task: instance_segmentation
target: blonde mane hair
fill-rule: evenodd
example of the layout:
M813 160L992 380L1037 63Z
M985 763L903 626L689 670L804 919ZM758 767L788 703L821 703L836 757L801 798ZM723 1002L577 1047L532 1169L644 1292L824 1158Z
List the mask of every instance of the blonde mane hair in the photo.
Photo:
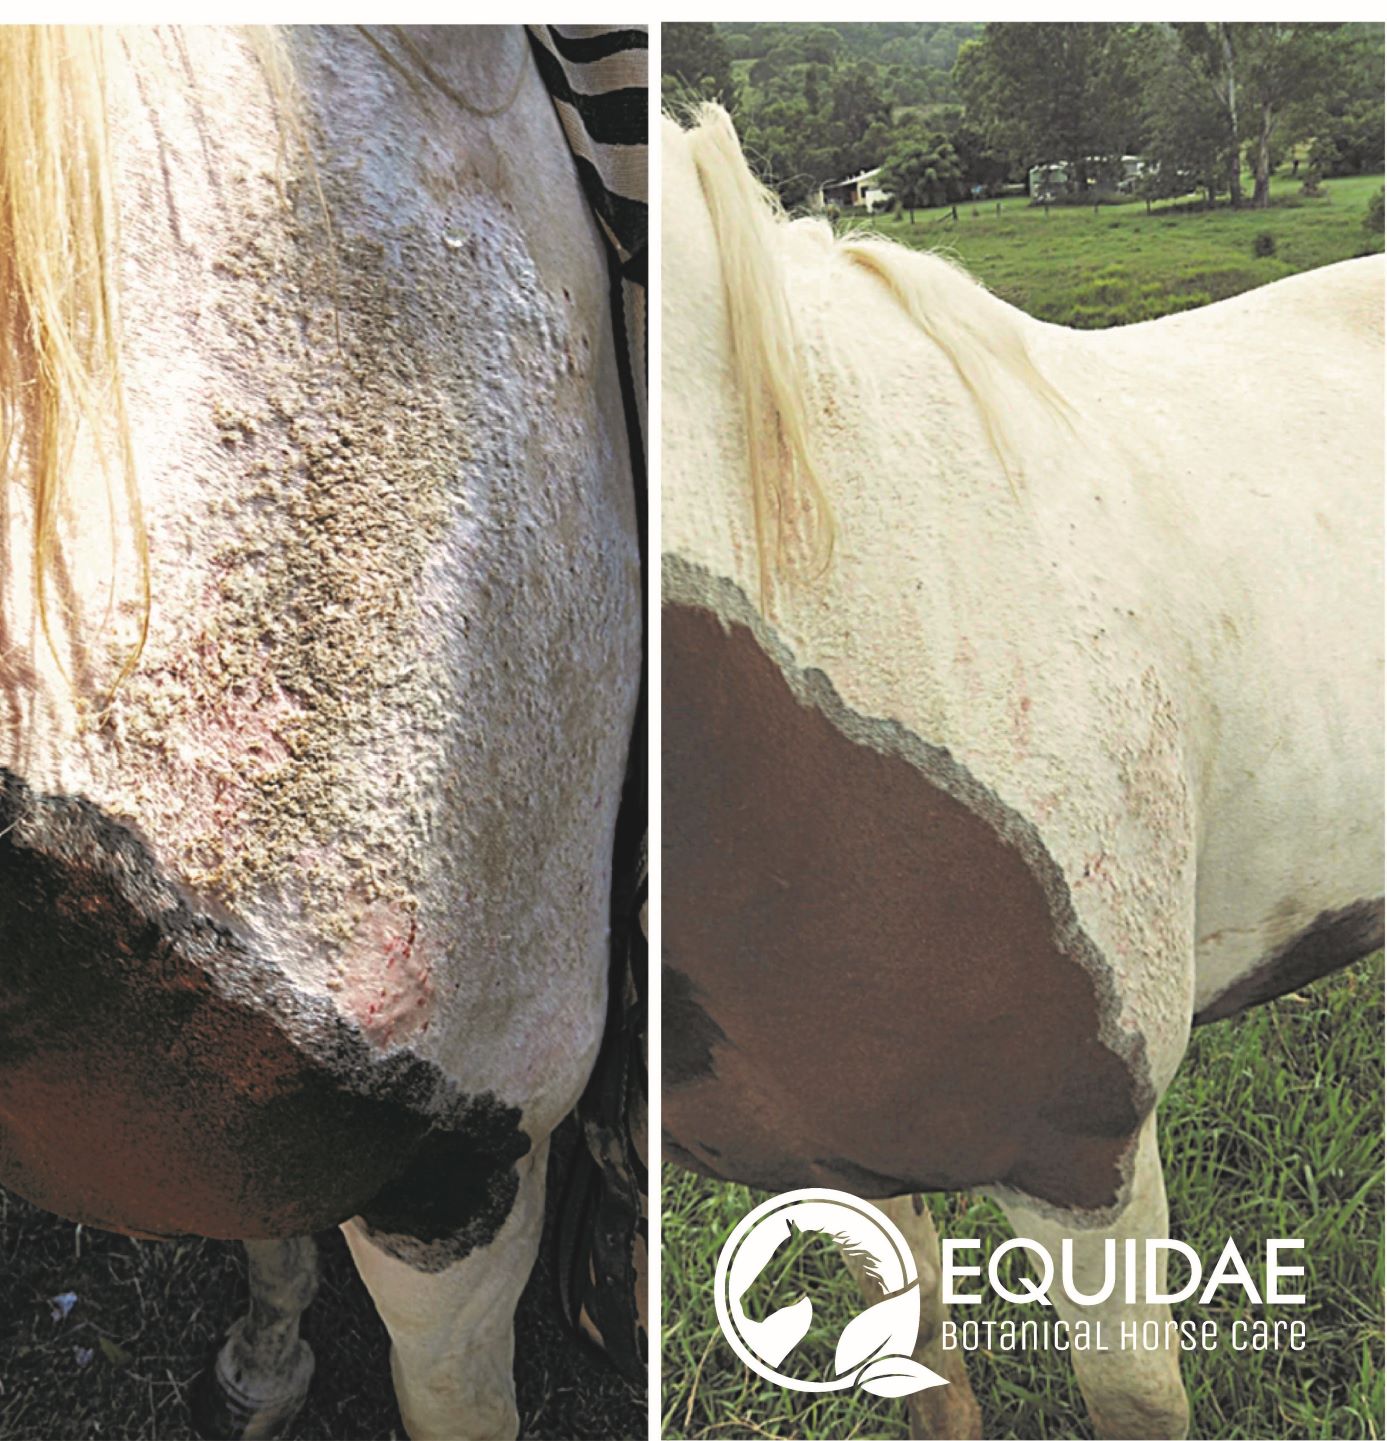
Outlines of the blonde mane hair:
M835 530L831 505L815 458L805 357L784 271L786 233L798 231L880 280L908 316L942 350L979 413L987 441L1014 487L1021 473L1019 454L1006 438L1004 376L1020 382L1056 414L1067 419L1070 407L1033 363L1015 315L966 272L950 261L863 232L835 237L826 220L788 218L778 200L750 171L729 115L720 105L698 106L685 134L714 229L728 308L734 380L743 402L763 613L768 610L773 579L799 573L822 574L831 559Z
M81 430L86 429L107 479L114 573L117 515L121 502L133 534L141 612L138 639L117 677L116 686L132 671L147 639L151 606L148 552L122 377L117 271L119 231L107 113L108 69L122 32L110 27L0 25L0 489L28 481L33 517L31 568L36 612L44 637L61 665L53 635L53 576L60 559L59 526L68 471ZM256 27L245 31L276 103L282 136L301 137L292 103L292 70L277 31Z
M714 227L729 313L734 379L743 407L763 610L768 610L772 577L799 568L821 574L831 559L834 536L833 514L819 477L806 404L801 347L785 283L778 229L788 222L778 200L750 173L731 120L721 105L701 106L686 139Z

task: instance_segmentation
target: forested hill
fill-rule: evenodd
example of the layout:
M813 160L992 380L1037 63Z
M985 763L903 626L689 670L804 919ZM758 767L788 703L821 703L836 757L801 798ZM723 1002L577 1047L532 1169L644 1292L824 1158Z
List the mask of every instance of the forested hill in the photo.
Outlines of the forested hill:
M959 101L951 74L961 44L981 33L981 24L969 22L924 22L842 23L805 26L785 23L724 22L715 27L724 40L735 71L744 84L751 84L750 73L757 61L770 60L772 64L782 63L789 54L830 64L837 59L860 59L893 72L887 79L897 104L923 104Z
M1268 205L1270 175L1283 165L1295 168L1312 197L1323 177L1380 171L1383 163L1383 28L1379 23L1201 22L1170 23L688 23L663 26L663 88L667 102L717 98L733 112L747 154L790 207L810 201L823 183L881 164L881 184L907 209L944 204L1024 184L1030 166L1055 166L1063 199L1081 202L1139 180L1141 196L1150 201L1202 192L1211 206L1222 195L1239 208L1250 171L1252 207Z
M787 204L801 204L823 181L878 162L899 126L952 133L963 117L953 69L961 45L982 33L981 25L937 22L849 24L719 23L666 24L662 30L664 92L667 103L696 98L718 98L733 111L763 173L773 178Z

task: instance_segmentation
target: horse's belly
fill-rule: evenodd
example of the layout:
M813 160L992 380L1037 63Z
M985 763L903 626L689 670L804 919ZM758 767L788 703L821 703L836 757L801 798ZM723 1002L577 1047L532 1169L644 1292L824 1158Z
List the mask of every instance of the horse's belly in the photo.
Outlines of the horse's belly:
M1228 544L1230 574L1217 589L1224 623L1205 675L1217 720L1206 738L1196 928L1196 1008L1199 1019L1214 1019L1292 989L1367 954L1382 944L1383 787L1380 442L1336 449L1329 473L1316 443L1282 444L1283 457L1263 454L1262 483L1276 496L1275 520L1259 535L1244 521L1243 550ZM1375 391L1360 398L1363 414L1381 402L1380 367ZM1352 436L1350 413L1328 432Z
M291 985L282 970L224 916L200 911L164 873L140 839L84 801L36 796L11 774L0 771L0 955L0 1180L44 1207L80 1221L147 1234L193 1233L226 1237L298 1234L339 1221L366 1208L436 1134L468 1154L474 1174L504 1191L511 1164L530 1147L517 1110L488 1095L467 1095L424 1059L401 1050L384 1056L329 1005Z
M771 1188L830 1182L872 1196L1004 1182L1060 1205L1098 1208L1116 1201L1130 1141L1151 1102L1141 1042L1113 1024L1115 1001L1103 961L1081 930L1062 877L1035 830L941 751L894 725L851 714L822 676L770 657L750 624L728 624L696 606L667 605L664 612L664 1121L675 1154L713 1174Z

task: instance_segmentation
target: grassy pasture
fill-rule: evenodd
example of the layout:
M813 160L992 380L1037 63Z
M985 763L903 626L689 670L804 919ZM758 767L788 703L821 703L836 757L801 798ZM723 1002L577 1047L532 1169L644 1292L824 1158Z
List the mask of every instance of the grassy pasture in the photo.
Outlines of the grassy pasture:
M1191 203L1160 202L1149 216L1142 200L1086 207L1051 206L1048 213L1018 196L998 201L961 202L955 224L948 208L918 211L913 225L907 215L844 221L845 226L865 226L911 247L940 250L958 260L1002 298L1043 320L1081 328L1099 328L1147 320L1226 298L1290 274L1382 249L1382 235L1370 236L1361 225L1370 197L1384 184L1381 176L1353 176L1326 181L1321 198L1302 197L1297 180L1274 179L1269 210L1203 209ZM1254 257L1253 238L1264 231L1276 237L1275 255Z
M1305 1239L1307 1305L1266 1312L1307 1322L1309 1343L1302 1352L1191 1352L1181 1366L1192 1404L1192 1436L1206 1438L1379 1438L1383 1437L1382 1178L1383 963L1380 957L1237 1019L1201 1029L1159 1114L1173 1235L1192 1244L1210 1266L1230 1234L1250 1260L1268 1236ZM718 1249L733 1226L762 1196L743 1187L714 1183L669 1167L664 1181L662 1402L665 1435L694 1438L908 1438L905 1401L844 1394L810 1396L782 1390L744 1368L721 1337L714 1312L712 1280ZM1044 1351L968 1355L968 1366L988 1437L1063 1438L1092 1435L1067 1357ZM829 1346L860 1307L846 1268L811 1251L801 1264L798 1287L813 1299L818 1338ZM1012 1234L998 1208L978 1196L930 1197L941 1236L979 1237L987 1252ZM1224 1302L1205 1311L1184 1304L1176 1317L1229 1323L1252 1309ZM1019 1310L988 1297L969 1319L1017 1319Z

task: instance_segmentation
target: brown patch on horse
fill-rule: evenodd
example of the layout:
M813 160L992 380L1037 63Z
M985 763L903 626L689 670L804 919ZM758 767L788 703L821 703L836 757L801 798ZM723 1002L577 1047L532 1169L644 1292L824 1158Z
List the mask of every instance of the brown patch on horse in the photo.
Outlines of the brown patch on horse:
M1248 1008L1287 993L1375 952L1384 944L1384 901L1380 898L1360 901L1341 909L1323 912L1307 927L1197 1013L1193 1019L1196 1025L1230 1017Z
M675 1155L699 1170L775 1190L835 1183L869 1196L1004 1183L1059 1206L1101 1209L1117 1202L1132 1142L1153 1101L1141 1041L1116 1030L1116 997L1106 963L1080 928L1061 875L1036 832L952 759L891 722L867 720L847 710L822 673L797 671L788 656L773 660L740 593L676 563L666 566L672 591L714 596L725 621L698 604L666 604L663 614L664 932L667 964L679 981L665 986L665 1052L683 1058L665 1087L664 1118Z
M0 767L0 1183L77 1222L142 1234L253 1238L305 1234L364 1211L374 1225L424 1242L425 1261L441 1266L492 1238L511 1209L518 1182L513 1163L530 1148L518 1112L489 1094L463 1095L429 1062L404 1050L382 1053L324 1000L300 991L229 918L211 915L167 877L138 836L83 799L40 795Z
M712 1070L714 1047L728 1039L701 1004L696 987L686 975L666 964L662 969L661 1011L663 1019L662 1040L662 1075L665 1087L680 1086Z

